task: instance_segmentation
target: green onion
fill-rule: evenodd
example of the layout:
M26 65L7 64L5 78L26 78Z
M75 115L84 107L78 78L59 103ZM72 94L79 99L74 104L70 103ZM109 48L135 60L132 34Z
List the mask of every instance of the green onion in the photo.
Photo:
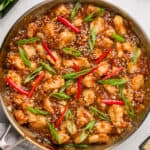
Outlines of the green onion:
M138 59L138 49L139 48L135 47L133 55L133 63L136 64Z
M64 92L67 87L72 85L73 81L74 80L70 80L66 81L64 85L59 91L60 92Z
M96 108L94 106L90 106L90 110L94 113L94 115L99 117L103 120L108 121L110 121L110 119L107 114L104 113L100 111Z
M61 143L59 135L57 131L53 126L52 124L48 123L49 129L51 133L51 134L58 143L59 145Z
M93 50L95 45L96 39L96 33L94 28L93 27L90 31L90 34L88 42L89 44L90 50Z
M80 136L79 144L80 143L81 143L88 137L88 133L85 132L85 130L83 130Z
M96 13L93 12L86 16L84 19L85 22L90 22L97 18L98 17L102 16L103 15L105 10L103 9L105 8L99 8L98 12Z
M73 72L65 74L62 76L64 79L75 79L88 73L88 71L89 73L91 69L89 68L87 69L85 69L78 72Z
M72 120L70 125L67 124L67 129L70 134L74 133L73 132L73 130L75 127L74 121Z
M69 100L71 97L68 95L64 93L59 92L57 93L52 93L51 95L52 97L62 100L60 99L65 100Z
M116 40L117 41L121 42L125 42L125 38L119 35L120 34L112 33L112 38Z
M19 48L19 52L23 62L24 62L26 66L31 67L31 65L30 61L27 56L25 51L23 51L25 50L20 47Z
M0 11L3 11L9 4L14 2L16 0L3 0L0 4Z
M49 65L49 64L42 62L39 63L43 66L44 70L45 69L51 73L54 74L56 74L56 70Z
M34 38L24 39L20 40L16 42L18 45L22 45L30 43L37 43L35 42L40 41L40 38L36 37L32 37Z
M134 117L134 111L131 101L130 103L130 99L129 101L125 96L123 92L124 88L124 85L120 85L119 88L121 97L125 104L125 107L127 112L129 116Z
M69 108L65 114L65 120L67 120L72 119L72 115L73 117L71 110Z
M28 83L29 82L36 77L43 68L41 65L40 67L39 67L35 70L29 75L27 76L24 82L24 84Z
M111 86L119 85L123 84L127 82L126 80L119 78L121 79L110 79L102 80L98 80L97 83L106 84L113 85Z
M78 50L73 49L75 48L70 48L66 47L62 49L65 53L76 57L80 57L81 56L81 52Z
M80 6L80 1L78 0L75 5L71 13L70 19L71 18L72 19L76 16L81 5Z
M84 144L68 144L63 146L70 148L68 147L79 148L88 148L88 145Z
M47 115L48 113L48 112L43 110L31 107L28 107L28 111L29 111L34 114L41 115Z
M90 132L93 128L96 122L97 121L93 120L92 121L88 123L84 129L84 130L88 130Z

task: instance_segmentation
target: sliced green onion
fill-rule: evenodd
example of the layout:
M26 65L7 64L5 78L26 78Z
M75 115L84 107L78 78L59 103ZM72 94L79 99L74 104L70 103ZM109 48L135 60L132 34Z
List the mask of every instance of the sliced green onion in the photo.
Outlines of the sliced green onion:
M90 34L88 42L89 44L90 50L93 50L95 45L96 39L96 33L94 28L93 27L90 31Z
M41 115L47 115L48 113L48 112L43 110L31 107L28 107L28 111L29 111L34 114Z
M59 99L62 100L60 99L65 100L69 100L71 97L68 95L64 93L59 92L57 93L52 93L51 96L57 99Z
M40 63L43 67L45 69L51 73L52 74L56 74L56 70L48 64L43 62L40 62Z
M94 17L94 13L93 12L91 13L84 18L84 21L87 22L93 21L95 18L92 17Z
M99 117L103 120L108 121L110 121L110 119L108 115L100 111L96 108L94 106L90 106L90 110L94 113L94 115Z
M89 73L91 69L89 68L87 69L85 69L78 72L73 72L65 74L62 76L64 79L75 79L79 77L88 73L88 71Z
M22 59L22 60L26 66L31 67L31 65L30 61L27 56L25 51L23 51L25 50L20 47L19 48L19 53Z
M59 91L60 92L64 92L66 88L72 85L73 84L73 80L70 80L66 81L64 85Z
M81 143L87 138L89 133L85 132L85 130L83 130L80 136L79 143Z
M74 121L72 120L70 125L67 124L67 129L70 134L74 133L73 132L73 130L75 127Z
M80 57L81 56L81 52L78 50L76 50L73 48L66 47L62 49L65 53L76 57Z
M133 63L136 64L138 59L138 49L139 48L135 47L133 55Z
M72 19L76 16L81 5L79 0L78 0L74 6L74 8L72 10L70 18Z
M69 108L65 114L65 120L67 120L72 119L73 114L72 113L70 109Z
M69 147L74 148L88 148L88 145L84 144L68 144L64 145L66 147L71 148Z
M112 33L112 38L116 40L117 41L121 42L125 42L125 38L118 34L114 33Z
M41 66L39 67L26 77L25 82L24 80L24 84L28 83L29 82L33 79L38 75L41 70L42 72L43 67Z
M103 8L99 8L98 15L98 17L100 17L104 15L105 9Z
M52 124L48 123L49 129L51 133L51 134L58 143L59 145L61 143L59 135L57 131Z
M104 80L98 80L97 83L106 84L113 85L111 86L119 85L123 84L127 82L125 79L108 79Z
M92 121L88 123L84 129L84 130L88 130L90 132L93 128L96 122L97 121L93 120Z
M120 85L119 88L121 97L125 104L125 107L127 112L129 116L134 117L135 113L134 115L134 110L132 104L132 102L126 98L123 92L124 88L124 85Z
M35 43L41 40L41 39L37 37L33 37L28 39L23 39L16 42L18 45L22 45L30 43Z

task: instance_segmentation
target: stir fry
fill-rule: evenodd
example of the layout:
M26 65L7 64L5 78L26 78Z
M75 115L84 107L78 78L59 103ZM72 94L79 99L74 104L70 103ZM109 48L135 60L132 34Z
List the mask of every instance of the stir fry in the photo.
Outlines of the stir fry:
M90 4L83 4L78 1L74 3L61 4L52 9L52 10L24 26L9 43L10 48L6 60L7 70L5 75L6 87L5 98L8 102L8 105L14 117L19 124L27 128L34 133L38 142L50 145L81 148L85 148L92 144L105 144L109 143L124 133L131 130L133 126L134 120L138 114L144 110L144 103L145 91L144 87L148 74L148 62L138 37L132 30L127 20L118 14L101 7Z

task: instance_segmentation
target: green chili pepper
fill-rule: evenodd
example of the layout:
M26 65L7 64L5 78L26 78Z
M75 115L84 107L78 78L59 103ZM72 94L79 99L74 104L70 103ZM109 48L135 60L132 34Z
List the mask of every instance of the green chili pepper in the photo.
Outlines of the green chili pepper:
M68 144L63 146L70 148L68 147L81 148L88 148L88 145L84 144Z
M44 70L45 69L51 73L52 74L56 74L56 70L49 65L49 64L42 62L39 63L43 66Z
M64 93L60 92L56 93L52 93L51 95L52 97L62 100L60 99L65 100L69 100L71 97L68 95Z
M112 38L116 40L117 41L121 42L125 42L125 38L119 35L120 34L112 33Z
M81 52L78 50L76 50L73 48L66 47L62 49L65 53L76 57L80 57L81 56Z
M138 49L139 48L135 47L133 55L133 63L136 64L138 59Z
M35 43L41 40L39 39L41 38L35 37L34 37L27 39L23 39L16 42L18 45L22 45L30 43Z
M96 39L96 33L94 28L93 27L90 31L90 34L88 42L89 44L90 50L93 50L95 45Z
M41 115L47 115L48 113L48 112L43 110L31 107L28 107L28 111L29 111L34 114Z
M59 135L57 131L53 126L53 125L48 122L49 129L51 133L51 134L58 143L59 145L61 143Z
M79 0L78 0L75 5L71 13L70 19L71 18L72 19L76 16L81 5Z
M71 85L72 85L73 81L74 80L69 80L67 81L66 81L64 85L59 91L60 92L64 92L67 87Z
M29 82L33 79L38 75L41 70L42 72L43 67L41 66L39 67L35 70L29 75L27 76L24 82L24 84L28 83Z
M124 88L124 85L120 85L119 88L121 97L125 104L125 107L127 112L129 116L134 117L134 111L131 101L130 103L130 99L129 101L125 96L123 92Z
M75 79L88 73L88 71L89 73L91 69L89 68L87 69L85 69L78 72L73 72L65 74L62 76L64 79Z
M100 111L96 108L94 106L90 106L90 110L94 113L95 116L99 116L102 120L109 121L110 121L110 119L107 114L104 113Z
M97 83L105 84L114 85L112 86L119 85L123 84L127 82L125 79L107 79L105 80L98 80Z
M19 52L23 62L24 62L26 66L31 67L31 65L30 61L27 56L25 51L20 47L19 48Z
M97 18L98 17L102 16L104 13L105 9L103 8L99 8L98 12L95 13L93 12L86 16L84 19L85 22L90 22Z

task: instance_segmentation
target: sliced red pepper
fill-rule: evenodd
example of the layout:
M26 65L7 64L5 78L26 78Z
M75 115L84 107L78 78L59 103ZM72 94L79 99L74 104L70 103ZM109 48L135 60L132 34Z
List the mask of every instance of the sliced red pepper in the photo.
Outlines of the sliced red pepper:
M47 44L45 41L42 41L42 45L45 50L46 50L49 55L53 60L55 62L56 62L56 58L55 57L52 53Z
M33 86L28 95L28 97L31 97L34 91L37 87L41 81L44 77L45 76L45 72L43 72L45 71L41 72L35 81L35 82Z
M60 16L57 18L58 20L59 21L66 26L72 29L74 32L79 33L80 33L80 30L72 24L66 19Z
M59 127L59 126L63 120L63 119L68 108L68 105L66 105L62 113L57 120L55 124L55 128Z
M85 76L91 73L92 73L96 70L97 70L99 66L95 66L95 67L91 69L88 73L83 76Z
M81 75L78 79L77 85L78 87L77 96L78 100L81 96L82 88L82 81L83 77ZM79 66L75 63L74 62L73 68L76 72L80 71Z
M102 79L107 79L115 76L118 75L123 68L121 67L120 67L116 69L110 73L109 73Z
M105 50L95 61L95 64L99 64L110 52L110 51L114 50L110 48L110 49Z
M101 102L108 105L114 105L112 104L120 105L124 105L124 102L120 100L102 100Z
M6 82L18 92L22 94L26 95L30 94L28 92L19 87L18 88L18 84L17 86L8 76L5 80L6 80Z

